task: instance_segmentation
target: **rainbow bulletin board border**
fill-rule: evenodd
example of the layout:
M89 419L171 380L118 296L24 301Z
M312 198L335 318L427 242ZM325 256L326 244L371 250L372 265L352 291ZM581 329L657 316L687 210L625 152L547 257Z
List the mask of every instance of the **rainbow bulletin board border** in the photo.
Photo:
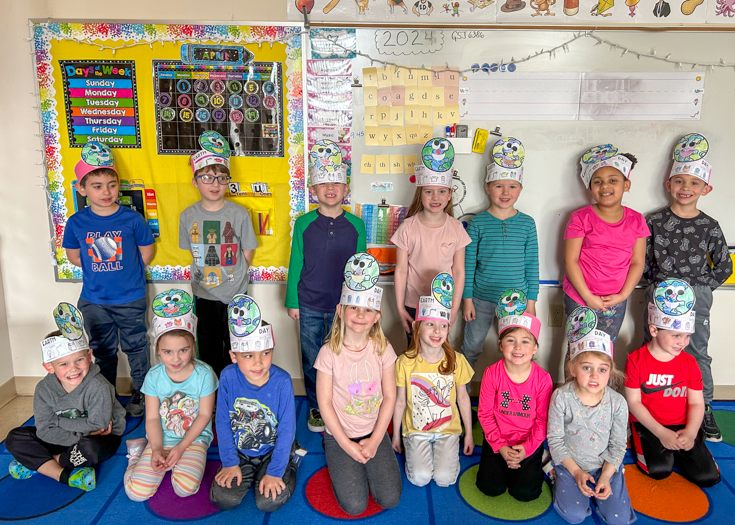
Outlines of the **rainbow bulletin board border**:
M297 26L161 24L32 22L31 26L34 54L34 63L39 89L44 161L48 179L48 195L56 268L56 279L62 282L82 279L82 270L68 262L62 243L67 218L71 211L67 205L71 193L65 194L64 163L68 174L76 159L62 160L62 151L69 147L65 127L59 124L59 111L64 112L63 100L58 110L57 91L64 90L54 76L59 66L51 55L52 43L66 41L81 45L79 60L94 57L115 59L115 50L141 45L153 47L153 43L180 45L184 43L247 44L264 44L285 43L285 88L283 105L286 110L288 179L288 198L284 194L286 189L283 183L283 208L289 206L289 220L283 219L274 237L258 240L262 249L258 249L249 271L250 281L286 281L290 239L296 218L305 212L305 183L304 162L302 48L301 29ZM171 229L158 240L156 256L145 272L149 281L188 281L190 255L178 248L178 233ZM145 143L147 134L155 145L155 126L146 127L141 119L141 134ZM150 63L143 60L138 64L138 76L145 76ZM103 54L101 46L108 46ZM178 208L175 220L178 225ZM184 163L187 157L180 157ZM164 246L158 243L171 243Z

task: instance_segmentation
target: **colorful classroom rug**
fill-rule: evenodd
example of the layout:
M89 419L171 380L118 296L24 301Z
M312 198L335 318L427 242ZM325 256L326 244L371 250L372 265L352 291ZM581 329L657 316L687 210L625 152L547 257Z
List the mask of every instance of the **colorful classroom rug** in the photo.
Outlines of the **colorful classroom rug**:
M371 525L416 524L440 525L449 524L508 524L514 522L561 525L565 523L552 508L550 487L546 485L540 499L529 503L519 503L507 494L492 499L484 496L475 488L474 479L481 447L470 457L461 456L461 473L456 486L442 489L434 484L421 488L411 485L404 476L401 503L394 509L385 512L372 501L363 515L356 518L347 515L339 509L332 493L320 436L309 432L306 426L307 408L305 398L299 397L296 405L298 422L297 439L308 452L299 469L297 491L289 502L277 513L264 514L257 509L252 494L248 494L240 507L226 512L220 511L209 502L208 489L219 464L216 441L210 449L202 489L192 497L181 499L174 494L167 475L157 494L146 503L134 503L127 498L121 483L127 463L124 442L117 454L97 468L97 489L88 493L63 486L40 475L24 481L13 480L6 472L12 458L0 443L0 521L20 521L37 524L111 525L154 524L169 525L173 522L195 522L203 524L245 523L249 525L363 523ZM632 502L637 513L639 525L659 525L669 523L726 524L735 522L735 402L718 402L713 404L724 436L723 443L708 443L721 471L723 482L711 488L699 489L676 474L663 481L654 481L639 472L628 452L625 473ZM143 419L129 418L125 439L144 436ZM602 525L603 521L594 513L584 523ZM403 470L403 456L398 457Z

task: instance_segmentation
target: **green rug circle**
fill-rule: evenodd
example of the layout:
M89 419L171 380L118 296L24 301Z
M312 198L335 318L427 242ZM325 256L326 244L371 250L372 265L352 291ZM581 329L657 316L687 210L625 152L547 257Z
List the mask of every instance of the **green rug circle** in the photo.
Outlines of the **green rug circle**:
M731 445L735 446L735 412L727 410L715 410L714 414L717 424L722 432L723 441Z
M518 521L532 519L544 513L550 507L552 500L551 491L547 483L543 484L542 493L536 500L529 502L519 502L507 492L497 497L489 497L482 493L476 486L476 478L479 465L475 465L464 472L459 481L459 490L461 495L470 506L481 513L491 517L505 520Z

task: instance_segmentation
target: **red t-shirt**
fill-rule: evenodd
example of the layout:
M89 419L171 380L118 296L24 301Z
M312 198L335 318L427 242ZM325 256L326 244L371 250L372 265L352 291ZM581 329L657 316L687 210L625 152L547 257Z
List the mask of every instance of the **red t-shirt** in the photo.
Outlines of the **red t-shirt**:
M642 403L657 422L663 425L677 425L686 424L688 403L687 396L689 388L701 391L703 387L701 372L695 358L688 354L683 352L669 362L664 362L654 359L646 344L628 356L625 371L625 387L633 389L640 389ZM637 421L631 412L630 421Z

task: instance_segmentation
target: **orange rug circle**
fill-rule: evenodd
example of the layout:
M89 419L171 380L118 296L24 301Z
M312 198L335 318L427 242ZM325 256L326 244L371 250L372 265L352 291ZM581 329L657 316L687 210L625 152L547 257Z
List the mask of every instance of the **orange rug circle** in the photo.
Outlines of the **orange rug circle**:
M672 473L668 478L661 480L655 480L644 474L634 465L627 465L625 469L625 478L633 509L650 517L664 521L677 522L687 522L697 520L706 515L709 509L709 501L703 490L676 473Z

